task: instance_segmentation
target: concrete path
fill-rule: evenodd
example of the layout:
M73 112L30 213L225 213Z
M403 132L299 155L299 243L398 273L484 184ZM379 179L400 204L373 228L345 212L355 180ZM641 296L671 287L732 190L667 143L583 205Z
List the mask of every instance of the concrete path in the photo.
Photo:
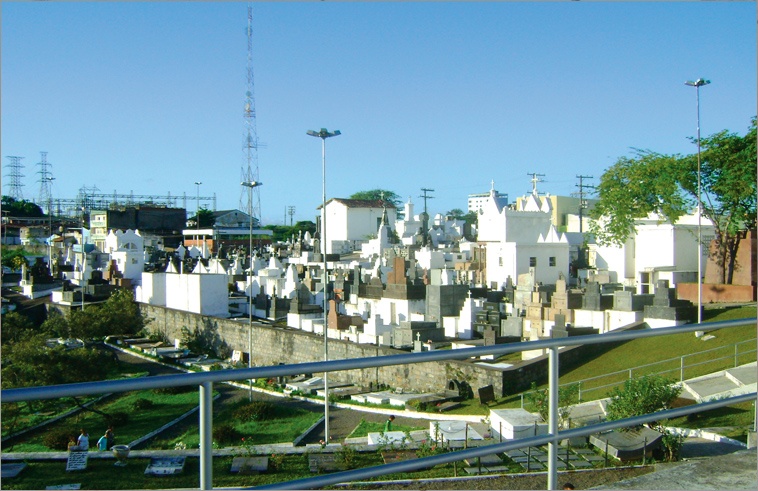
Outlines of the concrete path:
M737 490L748 489L753 490L758 489L758 462L756 449L740 450L721 455L702 457L675 463L656 465L655 472L623 481L615 482L608 486L594 487L590 489L615 489L680 490L687 489L691 490L720 489Z

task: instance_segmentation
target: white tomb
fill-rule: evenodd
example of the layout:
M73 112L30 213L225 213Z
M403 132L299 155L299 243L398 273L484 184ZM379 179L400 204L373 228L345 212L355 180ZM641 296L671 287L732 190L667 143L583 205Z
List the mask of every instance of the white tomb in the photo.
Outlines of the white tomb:
M490 411L490 424L494 437L498 438L501 434L503 439L510 440L525 438L540 435L548 434L548 426L539 414L529 412L523 409L494 409Z
M485 439L473 426L466 421L461 421L453 420L451 421L431 421L429 433L432 438L439 442L454 441L479 440Z

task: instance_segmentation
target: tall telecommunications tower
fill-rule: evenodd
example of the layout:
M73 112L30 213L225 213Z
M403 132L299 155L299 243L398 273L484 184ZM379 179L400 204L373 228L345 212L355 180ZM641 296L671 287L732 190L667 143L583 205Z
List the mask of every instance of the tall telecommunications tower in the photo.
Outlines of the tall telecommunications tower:
M9 189L8 194L11 197L17 200L23 200L23 195L22 188L24 185L20 179L25 176L21 172L23 165L20 161L25 157L15 156L6 156L11 161L6 165L9 170L8 176L9 182L7 185Z
M50 170L51 165L47 160L47 152L41 151L41 158L38 164L40 170L38 171L40 187L38 204L45 204L48 208L47 213L51 215L51 204L52 200L51 181L54 179Z
M248 7L247 32L247 80L244 110L244 119L246 132L244 146L246 166L241 169L241 180L245 182L260 181L257 156L258 142L256 124L252 51L253 47L252 40L252 7L251 3ZM260 222L261 216L261 211L259 187L251 187L243 186L239 204L240 209L247 210L248 203L252 203L250 213L252 218L256 216ZM252 193L252 199L249 194Z

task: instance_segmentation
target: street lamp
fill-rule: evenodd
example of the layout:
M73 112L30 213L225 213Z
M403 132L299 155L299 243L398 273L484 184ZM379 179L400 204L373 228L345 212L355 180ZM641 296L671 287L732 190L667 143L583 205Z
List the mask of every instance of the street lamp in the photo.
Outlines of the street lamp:
M195 245L197 245L199 238L199 219L200 221L199 214L199 192L200 186L203 182L197 181L193 183L197 186L196 199L196 230ZM201 255L202 257L202 252Z
M252 289L252 266L253 268L252 253L253 220L252 211L252 200L253 188L260 186L264 183L256 181L242 181L241 186L251 188L247 190L248 196L249 230L249 247L248 251L250 258L250 262L248 280L248 286L250 289L248 311L249 324L248 347L248 368L252 368L252 355L253 351L252 332L252 312L253 308ZM252 401L253 385L252 378L249 381L249 400Z
M702 275L701 271L702 253L702 230L701 221L702 211L701 188L701 173L700 118L699 87L710 84L709 80L700 78L695 81L687 81L684 85L696 87L697 111L697 192L698 214L698 304L697 321L699 325L702 321Z
M322 204L321 217L322 231L321 236L323 260L323 287L324 291L323 306L324 336L324 360L328 362L328 330L327 307L327 253L326 230L326 178L325 155L325 139L337 136L342 133L338 130L330 133L326 128L322 128L318 132L311 130L306 131L308 135L322 139ZM324 403L325 425L325 442L329 442L329 404L328 381L328 372L324 372Z

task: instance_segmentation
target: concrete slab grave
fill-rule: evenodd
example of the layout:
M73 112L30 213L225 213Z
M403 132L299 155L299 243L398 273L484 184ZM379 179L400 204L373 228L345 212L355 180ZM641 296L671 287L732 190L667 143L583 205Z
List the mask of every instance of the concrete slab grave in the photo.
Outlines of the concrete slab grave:
M158 476L179 474L183 472L186 458L184 457L153 457L145 470L144 474Z

